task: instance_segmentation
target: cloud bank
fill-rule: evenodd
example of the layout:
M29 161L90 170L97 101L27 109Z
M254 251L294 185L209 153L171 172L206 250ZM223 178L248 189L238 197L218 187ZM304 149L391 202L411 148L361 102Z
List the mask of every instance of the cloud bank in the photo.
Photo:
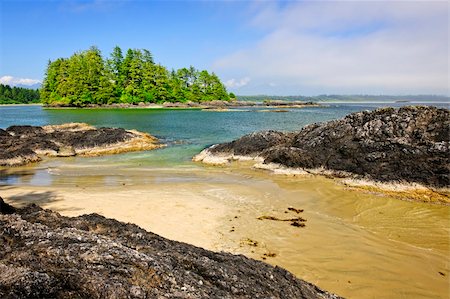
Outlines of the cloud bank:
M20 78L15 77L11 76L4 76L0 77L0 83L3 84L13 86L22 85L26 86L30 86L41 83L41 81L36 79Z
M266 33L263 38L249 46L221 58L215 62L214 67L223 73L251 77L253 81L245 87L249 91L256 92L250 88L258 88L267 93L302 94L335 93L410 94L449 94L449 80L448 23L449 5L447 1L391 1L361 2L345 1L306 1L281 3L267 2L260 2L251 7L254 17L250 19L249 25Z

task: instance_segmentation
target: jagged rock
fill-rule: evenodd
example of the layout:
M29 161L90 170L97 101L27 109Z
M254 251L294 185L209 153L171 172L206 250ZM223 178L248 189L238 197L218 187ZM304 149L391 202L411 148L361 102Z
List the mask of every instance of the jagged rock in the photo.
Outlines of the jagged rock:
M4 202L4 201L2 197L0 197L0 214L11 214L17 211L16 210L16 209L10 205Z
M40 135L45 133L44 129L42 127L38 126L23 125L19 126L14 125L7 128L6 131L10 134L14 136L19 136L23 138L27 138L25 137Z
M78 123L71 123L62 125L46 126L42 127L38 126L12 126L4 130L0 130L0 166L15 166L40 161L42 155L64 157L78 155L89 155L108 154L139 150L147 150L156 148L161 146L156 139L148 134L135 131L128 131L121 128L95 128L86 124Z
M340 298L296 277L283 269L241 256L224 253L216 253L183 243L169 240L142 229L135 225L123 223L94 214L71 218L62 216L57 213L32 205L25 208L15 210L14 214L0 214L0 247L0 298ZM3 201L0 206L3 212Z
M448 187L450 183L449 145L450 127L449 110L434 107L414 106L398 108L383 108L370 112L366 111L350 114L342 119L319 124L312 124L295 133L287 134L270 131L250 134L229 143L215 145L200 154L201 160L209 156L246 155L262 158L265 164L276 163L287 167L308 169L317 168L322 168L339 172L348 172L366 178L382 182L393 181L415 182L434 187Z
M3 137L9 137L10 135L8 132L2 129L0 129L0 138Z
M243 136L239 139L233 141L229 143L218 144L209 150L213 153L232 153L235 155L247 155L252 156L260 153L264 150L271 147L279 144L283 144L288 142L293 138L290 135L275 131L266 131L262 132L258 132Z

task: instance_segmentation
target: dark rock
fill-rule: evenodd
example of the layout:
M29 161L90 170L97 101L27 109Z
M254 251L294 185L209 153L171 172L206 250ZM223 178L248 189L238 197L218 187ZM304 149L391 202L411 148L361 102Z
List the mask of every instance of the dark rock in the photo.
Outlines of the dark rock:
M17 211L16 210L13 206L12 206L4 202L3 198L1 196L0 198L0 214L11 214Z
M258 154L267 148L269 148L278 144L283 144L291 141L292 136L285 134L281 132L273 131L265 131L263 132L258 132L243 136L239 139L233 141L229 143L220 144L213 147L209 150L213 153L232 153L236 155L253 155Z
M24 142L24 140L17 136L13 136L8 134L9 135L0 136L0 166L12 164L24 164L32 162L35 162L40 160L39 156L34 152L31 146L27 146Z
M0 138L3 137L10 137L11 135L6 131L2 129L0 129Z
M169 240L144 230L133 224L126 224L94 214L71 218L32 205L18 210L16 214L0 215L0 229L2 233L0 239L0 298L338 298L305 281L296 278L286 270L244 257L225 253L216 253L183 243Z
M262 157L265 163L277 163L288 167L301 168L323 168L340 172L345 171L363 177L379 181L403 181L420 183L434 187L446 187L450 185L449 141L450 131L450 115L448 109L440 109L435 107L411 106L397 109L391 108L378 109L371 112L366 111L351 114L342 119L319 124L312 124L291 135L272 131L255 133L243 137L229 143L216 145L208 150L213 154L223 153L256 156Z
M33 136L38 135L46 133L45 132L43 128L38 126L23 125L21 126L11 126L6 129L7 132L11 134L11 135L24 137L29 136Z
M38 161L41 159L39 155L59 156L62 157L77 155L78 151L84 151L92 149L98 151L111 145L117 145L123 143L130 143L134 140L139 140L140 142L135 150L131 145L123 149L123 151L150 149L158 147L156 138L144 133L128 131L122 128L95 128L85 124L80 124L75 123L62 125L41 127L35 126L10 126L6 131L0 130L0 166L16 166ZM119 148L112 153L120 152Z
M66 145L71 146L75 148L84 148L95 147L101 145L107 145L125 141L135 136L122 128L97 128L99 129L94 129L82 131L69 132L67 131L60 131L54 132L50 134L51 138L60 142Z

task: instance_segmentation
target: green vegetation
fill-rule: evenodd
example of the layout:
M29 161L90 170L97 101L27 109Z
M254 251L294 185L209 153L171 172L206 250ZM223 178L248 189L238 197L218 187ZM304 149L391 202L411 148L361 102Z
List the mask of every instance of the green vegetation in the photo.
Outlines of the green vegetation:
M69 58L60 58L52 62L49 62L41 90L41 99L44 104L52 105L81 107L93 104L100 105L118 103L136 104L141 102L150 103L177 102L197 102L217 100L230 100L230 96L227 92L225 87L216 75L205 70L201 71L197 70L193 67L169 71L165 67L154 62L152 54L148 50L130 49L123 55L121 48L116 46L108 59L103 59L100 50L94 46L88 50L76 53Z
M0 104L19 104L38 103L40 102L39 91L37 90L30 89L18 87L13 87L6 85L0 84Z

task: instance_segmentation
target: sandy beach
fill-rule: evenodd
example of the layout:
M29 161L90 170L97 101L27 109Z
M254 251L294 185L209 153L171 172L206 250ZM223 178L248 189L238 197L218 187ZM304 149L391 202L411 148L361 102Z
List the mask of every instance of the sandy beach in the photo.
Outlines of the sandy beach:
M130 190L125 187L92 189L76 188L20 187L1 187L3 197L7 198L9 202L19 206L32 202L36 203L42 207L56 211L66 216L76 216L91 213L96 213L125 222L135 223L143 228L171 239L182 241L198 246L212 249L217 245L219 238L217 234L220 216L225 215L226 207L214 201L200 196L189 190L169 190L161 186L159 188L134 187Z
M226 169L202 168L182 171L162 170L147 172L126 171L117 180L107 176L112 170L107 167L100 169L70 169L70 177L67 169L51 170L58 175L50 186L0 186L1 195L9 204L18 205L33 202L67 216L96 213L122 221L135 223L145 229L169 238L216 251L224 251L241 254L284 267L299 277L343 296L365 298L388 297L394 294L401 296L445 298L449 290L446 281L450 271L447 256L449 251L448 226L448 207L406 202L400 200L348 189L332 180L319 177L298 178L273 175L267 172L250 170L235 165ZM262 216L270 216L280 219L288 219L300 216L306 220L304 229L283 221L257 220ZM74 176L74 171L87 173L91 176ZM288 207L305 210L297 214Z

